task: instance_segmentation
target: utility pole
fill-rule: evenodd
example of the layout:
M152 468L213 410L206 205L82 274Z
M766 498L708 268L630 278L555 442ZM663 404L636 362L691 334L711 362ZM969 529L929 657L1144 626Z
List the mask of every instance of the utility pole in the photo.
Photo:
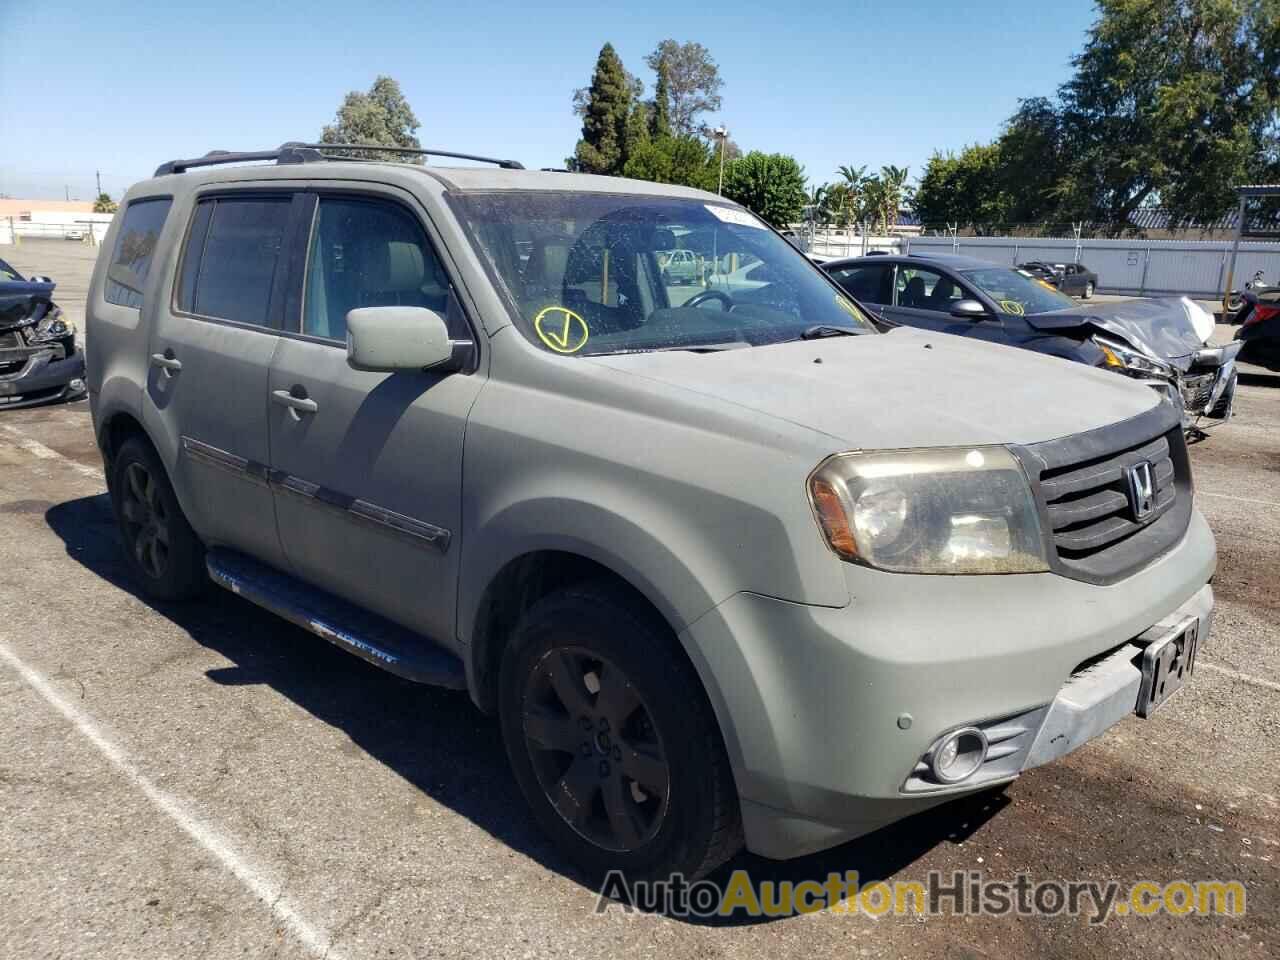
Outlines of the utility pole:
M720 141L720 155L719 174L718 195L722 195L723 191L723 182L725 151L725 147L728 134L727 128L722 124L713 131L715 135Z
M64 194L65 200L69 202L70 197L69 196L69 185L64 185Z
M95 171L96 182L97 186L97 190L96 195L101 196L102 192L100 175L100 171Z

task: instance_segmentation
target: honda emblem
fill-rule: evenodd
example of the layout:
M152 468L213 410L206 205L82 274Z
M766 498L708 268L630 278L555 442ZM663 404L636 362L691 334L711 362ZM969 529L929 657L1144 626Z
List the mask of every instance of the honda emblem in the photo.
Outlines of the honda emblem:
M1141 522L1150 516L1155 506L1155 494L1153 470L1150 461L1144 460L1125 469L1128 483L1128 497L1135 521Z

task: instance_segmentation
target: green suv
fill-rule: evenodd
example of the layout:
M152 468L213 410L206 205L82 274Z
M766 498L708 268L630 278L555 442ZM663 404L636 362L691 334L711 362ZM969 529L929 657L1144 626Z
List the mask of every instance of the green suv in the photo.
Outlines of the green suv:
M336 159L334 146L288 144L277 150L170 162L128 192L98 260L87 305L91 409L125 550L145 595L188 598L212 581L382 668L415 681L466 690L480 710L497 716L514 774L536 818L571 860L589 873L700 877L744 846L771 859L818 851L961 795L999 787L1135 713L1145 717L1186 681L1210 624L1215 543L1194 502L1178 407L1145 385L1036 354L905 328L882 334L859 306L782 237L743 208L697 189L523 168L509 161L459 167ZM693 251L709 274L686 300L671 297L660 258L675 248Z

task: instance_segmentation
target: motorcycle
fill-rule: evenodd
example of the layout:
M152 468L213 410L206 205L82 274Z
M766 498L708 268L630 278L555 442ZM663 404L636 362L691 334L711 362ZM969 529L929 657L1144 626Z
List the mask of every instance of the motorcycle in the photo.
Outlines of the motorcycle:
M1241 322L1242 318L1241 312L1246 303L1245 292L1262 290L1268 287L1265 278L1265 271L1260 269L1256 272L1251 280L1246 282L1243 290L1234 289L1229 292L1225 306L1226 311L1231 317L1231 322L1236 323Z
M1280 286L1263 287L1243 293L1243 306L1237 317L1241 326L1234 339L1242 345L1238 357L1241 362L1256 364L1275 372L1280 372Z

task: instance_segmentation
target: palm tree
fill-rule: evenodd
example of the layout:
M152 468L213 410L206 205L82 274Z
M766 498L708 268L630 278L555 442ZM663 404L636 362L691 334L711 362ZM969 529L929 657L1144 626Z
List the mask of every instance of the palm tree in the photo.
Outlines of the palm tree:
M110 198L109 194L103 192L96 199L93 206L93 212L98 213L114 213L117 209L117 203Z
M868 179L866 175L866 166L855 167L851 165L840 165L837 170L837 174L842 180L833 186L838 192L839 205L838 226L847 226L850 221L861 221L865 215L865 198Z
M882 167L878 180L880 185L877 214L882 227L887 231L897 225L900 207L911 198L912 191L908 184L909 168L887 165Z

